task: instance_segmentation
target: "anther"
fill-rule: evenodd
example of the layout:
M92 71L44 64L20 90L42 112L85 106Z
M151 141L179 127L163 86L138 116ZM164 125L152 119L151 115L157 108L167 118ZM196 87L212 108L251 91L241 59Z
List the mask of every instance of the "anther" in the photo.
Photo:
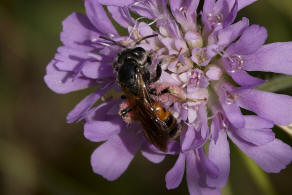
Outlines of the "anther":
M214 27L221 25L223 21L223 15L220 13L212 14L214 13L209 13L208 15L207 13L207 18L213 28Z
M233 55L229 57L228 56L229 64L229 71L232 73L236 72L237 70L241 70L243 67L242 68L243 64L243 60L241 56L236 54L234 55Z

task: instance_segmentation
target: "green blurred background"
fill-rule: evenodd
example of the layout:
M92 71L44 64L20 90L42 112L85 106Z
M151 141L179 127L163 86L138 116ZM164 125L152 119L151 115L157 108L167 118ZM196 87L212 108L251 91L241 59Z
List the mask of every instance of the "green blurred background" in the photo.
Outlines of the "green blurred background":
M164 175L172 166L175 159L169 158L160 164L155 166L138 154L127 171L117 181L109 182L92 172L89 161L92 151L97 147L97 143L91 143L83 137L83 124L66 124L65 116L89 91L76 92L65 95L58 95L49 90L43 82L46 64L52 59L57 48L60 44L59 37L62 21L66 16L75 11L84 13L83 0L1 0L0 9L0 110L0 194L7 195L51 195L69 195L146 194L188 194L185 179L178 189L169 191L165 189ZM278 174L265 174L232 145L231 154L231 171L229 183L222 193L236 195L275 194L286 195L291 194L292 164ZM247 16L252 23L263 25L268 29L269 35L268 42L287 41L292 41L292 0L260 0L258 2L240 12L240 16ZM292 94L292 80L290 76L285 81L285 87L281 84L276 86L272 83L268 86L268 90ZM274 129L278 136L292 146L291 138L279 129ZM278 75L268 74L263 76L265 79L272 80L277 79Z

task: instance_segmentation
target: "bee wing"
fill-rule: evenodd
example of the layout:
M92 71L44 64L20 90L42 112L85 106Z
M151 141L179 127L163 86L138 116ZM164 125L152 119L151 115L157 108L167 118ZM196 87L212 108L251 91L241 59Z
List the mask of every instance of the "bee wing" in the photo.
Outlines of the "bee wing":
M137 101L137 102L135 110L136 110L136 116L137 118L140 122L144 130L144 133L147 139L160 150L166 152L167 150L168 140L169 142L168 128L165 122L161 121L158 117L155 112L151 110L151 105L146 102L142 100Z
M168 132L168 127L164 121L160 120L156 113L153 109L153 101L148 92L147 88L141 75L139 75L139 80L138 78L139 86L139 98L136 103L136 111L137 117L141 123L143 127L146 138L154 145L159 149L166 152L169 139Z

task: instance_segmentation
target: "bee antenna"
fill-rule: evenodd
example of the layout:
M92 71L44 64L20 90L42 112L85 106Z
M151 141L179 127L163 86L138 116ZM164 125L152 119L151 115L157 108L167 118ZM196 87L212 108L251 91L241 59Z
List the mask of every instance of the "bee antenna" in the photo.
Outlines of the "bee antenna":
M158 34L152 34L154 35L149 35L141 38L140 40L135 43L135 45L138 45L139 44L144 40L149 38L158 36Z
M123 48L125 48L127 47L123 45L107 37L103 36L99 36L99 38L112 42L113 44L119 46Z

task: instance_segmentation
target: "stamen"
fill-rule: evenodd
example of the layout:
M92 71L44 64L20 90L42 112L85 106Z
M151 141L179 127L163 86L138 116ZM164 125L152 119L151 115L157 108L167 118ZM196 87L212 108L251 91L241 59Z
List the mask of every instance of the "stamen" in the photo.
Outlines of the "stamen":
M127 39L128 42L130 40L132 35L133 35L134 31L137 30L138 21L142 19L146 19L146 17L140 17L136 19L135 22L135 23L130 33L129 34L128 38Z
M111 45L107 43L103 42L96 42L99 44L106 47L110 47Z
M207 54L207 49L205 48L201 48L199 49L195 49L197 50L196 54L195 51L193 54L195 55L192 57L195 62L199 65L202 66L206 65L206 62L209 60L209 56Z
M212 13L208 13L210 14L207 14L207 19L210 23L213 28L217 26L222 25L223 19L223 15L220 13L214 13L216 14Z
M226 104L230 105L234 103L237 97L237 95L235 94L233 94L228 91L226 91L226 99L225 100Z
M108 33L108 35L110 38L114 38L116 36L112 33Z
M134 31L137 32L138 35L138 28L137 30L139 20L145 19L149 19L145 17L140 17L136 19L135 22L135 23L130 33L129 34L128 39L126 40L130 40L131 36L133 35ZM163 18L163 17L160 16L154 20L146 25L151 26L154 24L159 20ZM143 28L139 28L142 29L146 27L141 27ZM137 38L136 36L135 38Z
M195 88L199 86L201 78L202 78L202 74L201 72L193 71L192 70L189 80L189 84L193 85Z
M181 6L179 9L180 12L184 12L188 9L184 6Z
M233 73L237 71L242 69L243 67L244 62L241 56L237 54L230 55L226 53L222 50L219 50L219 48L216 48L215 51L223 58L227 58L229 62L227 66L228 66L227 69L229 72Z
M187 8L188 7L183 6L179 8L179 11L183 13L182 14L185 16L183 17L188 17L186 16Z
M93 58L97 60L97 61L101 61L102 60L102 56L98 55L99 54L89 52L88 55L88 56Z
M229 66L230 72L233 73L237 71L237 70L241 70L243 67L243 62L244 64L242 57L240 55L234 54L236 55L233 55L229 57L228 56L229 63L230 61Z
M218 114L218 118L220 123L220 127L218 128L222 129L227 130L228 125L227 125L224 117L222 113L220 111Z

